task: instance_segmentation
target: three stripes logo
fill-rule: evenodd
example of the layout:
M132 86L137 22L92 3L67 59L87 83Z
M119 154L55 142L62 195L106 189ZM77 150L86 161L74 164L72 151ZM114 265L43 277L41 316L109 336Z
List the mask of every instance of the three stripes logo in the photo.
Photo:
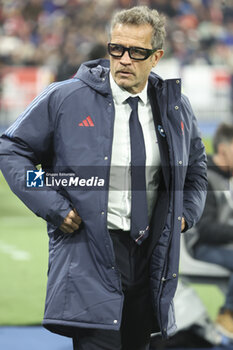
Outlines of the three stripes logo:
M88 117L84 119L81 123L77 124L80 126L90 127L94 127L94 124L90 116L88 116Z

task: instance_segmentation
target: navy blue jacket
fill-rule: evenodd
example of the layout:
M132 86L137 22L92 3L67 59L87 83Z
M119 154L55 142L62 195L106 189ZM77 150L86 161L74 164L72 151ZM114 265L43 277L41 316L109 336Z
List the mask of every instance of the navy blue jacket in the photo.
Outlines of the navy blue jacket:
M101 174L108 184L114 121L114 106L109 83L109 60L100 60L86 63L81 66L75 77L69 80L52 84L39 96L32 103L0 139L1 169L12 190L34 213L47 221L50 243L48 281L44 320L44 326L54 332L72 336L72 330L76 327L111 329L119 330L121 322L123 299L120 277L116 269L112 242L107 229L108 190L71 190L67 188L60 191L50 188L39 190L26 189L25 184L25 168L34 169L37 164L54 169L58 166L62 166L64 172L74 172L76 167L86 166L91 167L96 166L101 170ZM165 141L167 148L167 159L161 154L163 169L170 169L168 180L164 171L164 196L159 197L152 218L152 229L151 236L157 239L152 242L150 270L151 288L154 308L163 337L172 334L176 328L172 301L176 289L179 264L179 246L182 215L186 220L187 229L191 227L198 221L203 209L206 192L206 160L204 148L198 132L197 124L188 99L181 94L181 80L163 80L152 72L149 78L149 85L156 102L154 109L159 116L154 122L160 146ZM64 234L58 228L72 207L76 208L83 221L82 227L73 234ZM90 115L94 127L84 127L79 124ZM160 217L164 217L164 223L159 222ZM162 226L158 229L157 221Z

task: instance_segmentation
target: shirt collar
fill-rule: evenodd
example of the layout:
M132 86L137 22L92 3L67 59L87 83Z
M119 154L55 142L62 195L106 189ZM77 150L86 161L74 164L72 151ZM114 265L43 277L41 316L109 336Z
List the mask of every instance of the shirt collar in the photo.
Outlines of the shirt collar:
M126 100L126 99L130 97L134 97L138 96L140 99L139 103L140 102L146 105L148 101L147 90L148 82L147 82L145 87L140 93L133 95L135 94L131 94L126 90L117 85L117 84L114 80L110 71L110 85L112 92L113 98L116 104L123 104Z

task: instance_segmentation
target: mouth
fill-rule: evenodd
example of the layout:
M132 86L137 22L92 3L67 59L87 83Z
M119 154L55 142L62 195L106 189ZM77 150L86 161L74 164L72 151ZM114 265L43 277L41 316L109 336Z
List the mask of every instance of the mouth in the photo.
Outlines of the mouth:
M133 73L128 71L117 71L116 73L122 76L123 77L128 77L133 75Z

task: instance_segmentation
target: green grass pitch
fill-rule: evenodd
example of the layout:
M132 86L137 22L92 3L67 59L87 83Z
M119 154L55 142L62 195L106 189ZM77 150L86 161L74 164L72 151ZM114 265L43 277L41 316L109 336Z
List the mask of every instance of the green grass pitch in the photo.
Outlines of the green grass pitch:
M44 307L44 303L46 288L48 253L48 241L45 222L41 219L36 217L10 190L1 173L0 174L0 281L0 325L13 325L36 324L41 323Z

